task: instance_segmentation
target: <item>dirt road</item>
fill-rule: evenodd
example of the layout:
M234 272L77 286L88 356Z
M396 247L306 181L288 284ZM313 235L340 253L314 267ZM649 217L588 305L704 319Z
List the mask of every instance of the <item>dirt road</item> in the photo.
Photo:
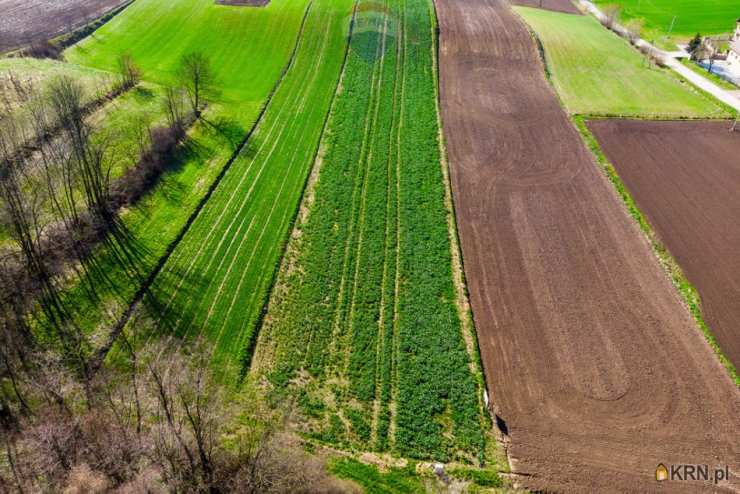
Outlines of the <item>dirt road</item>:
M439 18L442 113L464 262L489 392L508 433L513 469L528 488L573 492L683 492L740 490L740 394L694 324L646 242L590 156L547 83L530 33L505 2L494 0L436 0ZM655 469L660 462L670 465L684 463L730 466L732 481L716 487L705 481L654 481Z
M0 52L54 37L77 28L103 15L114 8L125 3L125 0L0 0Z
M723 351L736 367L740 367L740 133L728 131L729 124L725 122L658 122L618 120L591 121L587 124L598 139L605 153L658 234L701 295L704 314Z
M575 6L571 0L514 0L510 2L514 5L533 7L560 12L579 14L582 14Z

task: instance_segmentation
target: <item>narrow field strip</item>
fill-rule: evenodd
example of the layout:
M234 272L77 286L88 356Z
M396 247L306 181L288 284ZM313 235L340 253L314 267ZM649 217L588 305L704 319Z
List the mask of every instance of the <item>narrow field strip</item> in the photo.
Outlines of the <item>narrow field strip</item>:
M278 394L294 388L306 433L318 440L345 447L372 448L408 456L472 461L484 448L476 379L472 374L455 299L451 263L451 249L444 198L445 185L440 162L434 67L433 12L428 0L409 0L399 3L359 2L348 60L323 143L321 170L311 192L311 209L296 229L277 281L258 340L252 374L254 379L266 378Z

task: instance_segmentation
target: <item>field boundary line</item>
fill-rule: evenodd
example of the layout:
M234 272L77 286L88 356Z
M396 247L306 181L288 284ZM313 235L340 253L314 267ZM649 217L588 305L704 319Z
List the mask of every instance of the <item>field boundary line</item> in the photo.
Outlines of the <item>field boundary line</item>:
M332 95L322 126L313 156L313 165L311 171L306 176L298 203L289 222L290 228L288 228L280 247L281 252L273 270L269 285L260 303L262 307L255 322L254 329L244 349L244 354L241 358L241 378L243 378L251 364L254 351L266 317L279 271L285 260L285 256L290 243L290 239L294 232L301 208L310 190L309 185L316 166L324 138L344 73L353 35L357 8L359 0L355 0L353 7L343 58L335 84L335 90ZM320 169L316 169L317 179ZM319 168L322 163L318 163Z
M439 34L438 15L435 0L431 0L432 18L433 62L433 69L435 76L435 104L439 136L440 163L445 193L444 201L447 214L448 234L450 241L450 249L453 283L456 297L455 304L458 309L463 339L470 359L469 366L478 386L478 402L481 424L485 436L485 431L491 431L494 418L496 412L493 399L488 395L488 388L479 349L478 335L470 303L464 269L464 260L461 248L451 181L450 170L442 119L441 106L439 59ZM503 433L496 428L500 435L495 438L497 442L502 444L506 453L505 437ZM507 462L510 458L506 454Z
M288 61L281 72L276 82L271 89L254 123L211 184L208 189L176 236L168 245L163 254L136 293L130 304L113 326L105 343L93 355L90 366L93 372L99 369L108 352L115 342L133 313L149 291L152 284L190 228L224 177L243 150L258 127L271 103L274 96L284 79L293 64L309 12L314 2L309 1L304 14L296 41Z
M594 158L598 167L610 184L628 213L648 242L652 251L677 293L682 303L700 330L705 340L709 345L735 385L740 389L740 377L735 367L722 351L711 329L704 319L702 312L701 298L699 292L687 278L681 267L642 211L619 175L616 169L604 153L597 139L585 124L587 119L598 119L588 115L573 115L572 120L575 127Z

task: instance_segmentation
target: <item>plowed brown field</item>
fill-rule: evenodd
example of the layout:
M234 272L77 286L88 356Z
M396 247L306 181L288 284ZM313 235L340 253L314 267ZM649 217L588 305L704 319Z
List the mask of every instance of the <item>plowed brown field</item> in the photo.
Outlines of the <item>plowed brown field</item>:
M33 42L48 39L70 31L102 16L107 12L123 4L126 0L0 0L0 52L29 44Z
M441 102L456 210L468 284L489 391L496 410L508 428L509 452L515 473L527 488L572 492L683 492L740 490L740 394L694 324L645 240L588 152L545 79L534 42L525 26L502 0L437 0L440 29ZM657 463L729 464L733 480L718 487L702 481L654 481Z
M571 0L514 0L510 3L516 5L541 8L542 9L568 13L581 14L581 13L575 6Z
M736 367L740 369L740 132L728 132L729 124L724 122L662 122L610 120L588 122L588 126L597 138L608 158L664 243L683 269L689 280L699 290L704 315L723 351Z

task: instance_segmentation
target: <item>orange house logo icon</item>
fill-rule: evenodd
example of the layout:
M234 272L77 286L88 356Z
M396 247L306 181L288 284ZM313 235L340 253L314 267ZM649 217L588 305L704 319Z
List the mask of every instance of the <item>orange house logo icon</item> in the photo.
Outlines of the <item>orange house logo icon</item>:
M669 474L668 470L662 463L658 465L656 469L655 476L656 481L663 481L668 480Z

